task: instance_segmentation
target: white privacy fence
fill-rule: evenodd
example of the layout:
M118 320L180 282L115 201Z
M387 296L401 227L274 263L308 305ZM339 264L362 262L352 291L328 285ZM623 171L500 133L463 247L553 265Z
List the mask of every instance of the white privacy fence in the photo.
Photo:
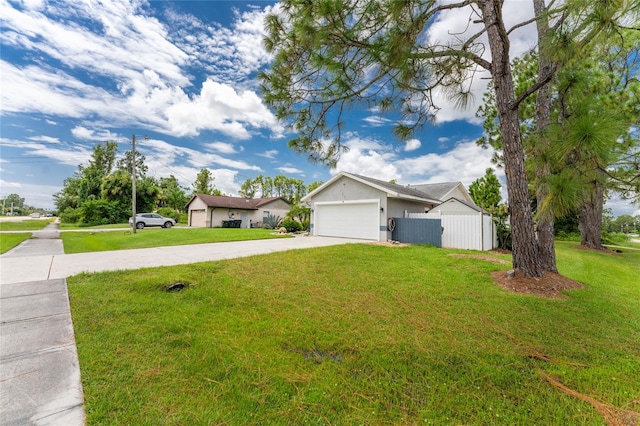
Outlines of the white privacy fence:
M498 243L496 226L490 215L481 213L443 212L438 211L431 213L408 213L408 218L425 219L441 219L441 225L443 229L442 236L442 248L452 248L478 250L490 250L497 247Z

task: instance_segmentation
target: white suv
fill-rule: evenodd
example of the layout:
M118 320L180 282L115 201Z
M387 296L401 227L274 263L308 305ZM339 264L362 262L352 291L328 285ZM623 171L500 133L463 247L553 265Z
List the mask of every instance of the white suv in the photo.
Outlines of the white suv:
M155 213L141 213L136 215L136 229L142 229L146 226L159 226L165 228L170 228L176 224L175 220L171 218L167 218ZM130 216L129 221L129 225L132 226L134 222Z

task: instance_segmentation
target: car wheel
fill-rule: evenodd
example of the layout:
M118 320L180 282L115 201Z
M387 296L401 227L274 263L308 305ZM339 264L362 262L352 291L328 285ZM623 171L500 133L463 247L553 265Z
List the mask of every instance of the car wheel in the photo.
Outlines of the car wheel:
M164 228L171 228L172 226L172 222L168 222L170 221L166 222L165 221Z
M136 225L136 228L139 229L143 229L145 226L146 225L142 222L138 222Z

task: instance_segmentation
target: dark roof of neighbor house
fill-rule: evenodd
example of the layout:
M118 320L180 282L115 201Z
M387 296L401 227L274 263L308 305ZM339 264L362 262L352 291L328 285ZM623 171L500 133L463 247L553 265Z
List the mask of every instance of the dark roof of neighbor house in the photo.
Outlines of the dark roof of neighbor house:
M250 199L239 197L221 196L217 196L205 194L195 194L187 204L187 208L196 197L202 200L208 207L233 209L252 210L256 210L260 207L276 200L281 199L289 204L284 198L280 197L256 198Z

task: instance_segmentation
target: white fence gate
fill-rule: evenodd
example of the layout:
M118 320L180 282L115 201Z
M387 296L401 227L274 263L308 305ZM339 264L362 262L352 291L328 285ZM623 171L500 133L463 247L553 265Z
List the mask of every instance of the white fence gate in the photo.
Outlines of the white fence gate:
M433 213L409 213L408 218L437 219L441 219L441 224L443 229L442 238L442 248L452 248L476 250L490 250L498 246L497 231L491 216L482 213L442 212L438 211Z

